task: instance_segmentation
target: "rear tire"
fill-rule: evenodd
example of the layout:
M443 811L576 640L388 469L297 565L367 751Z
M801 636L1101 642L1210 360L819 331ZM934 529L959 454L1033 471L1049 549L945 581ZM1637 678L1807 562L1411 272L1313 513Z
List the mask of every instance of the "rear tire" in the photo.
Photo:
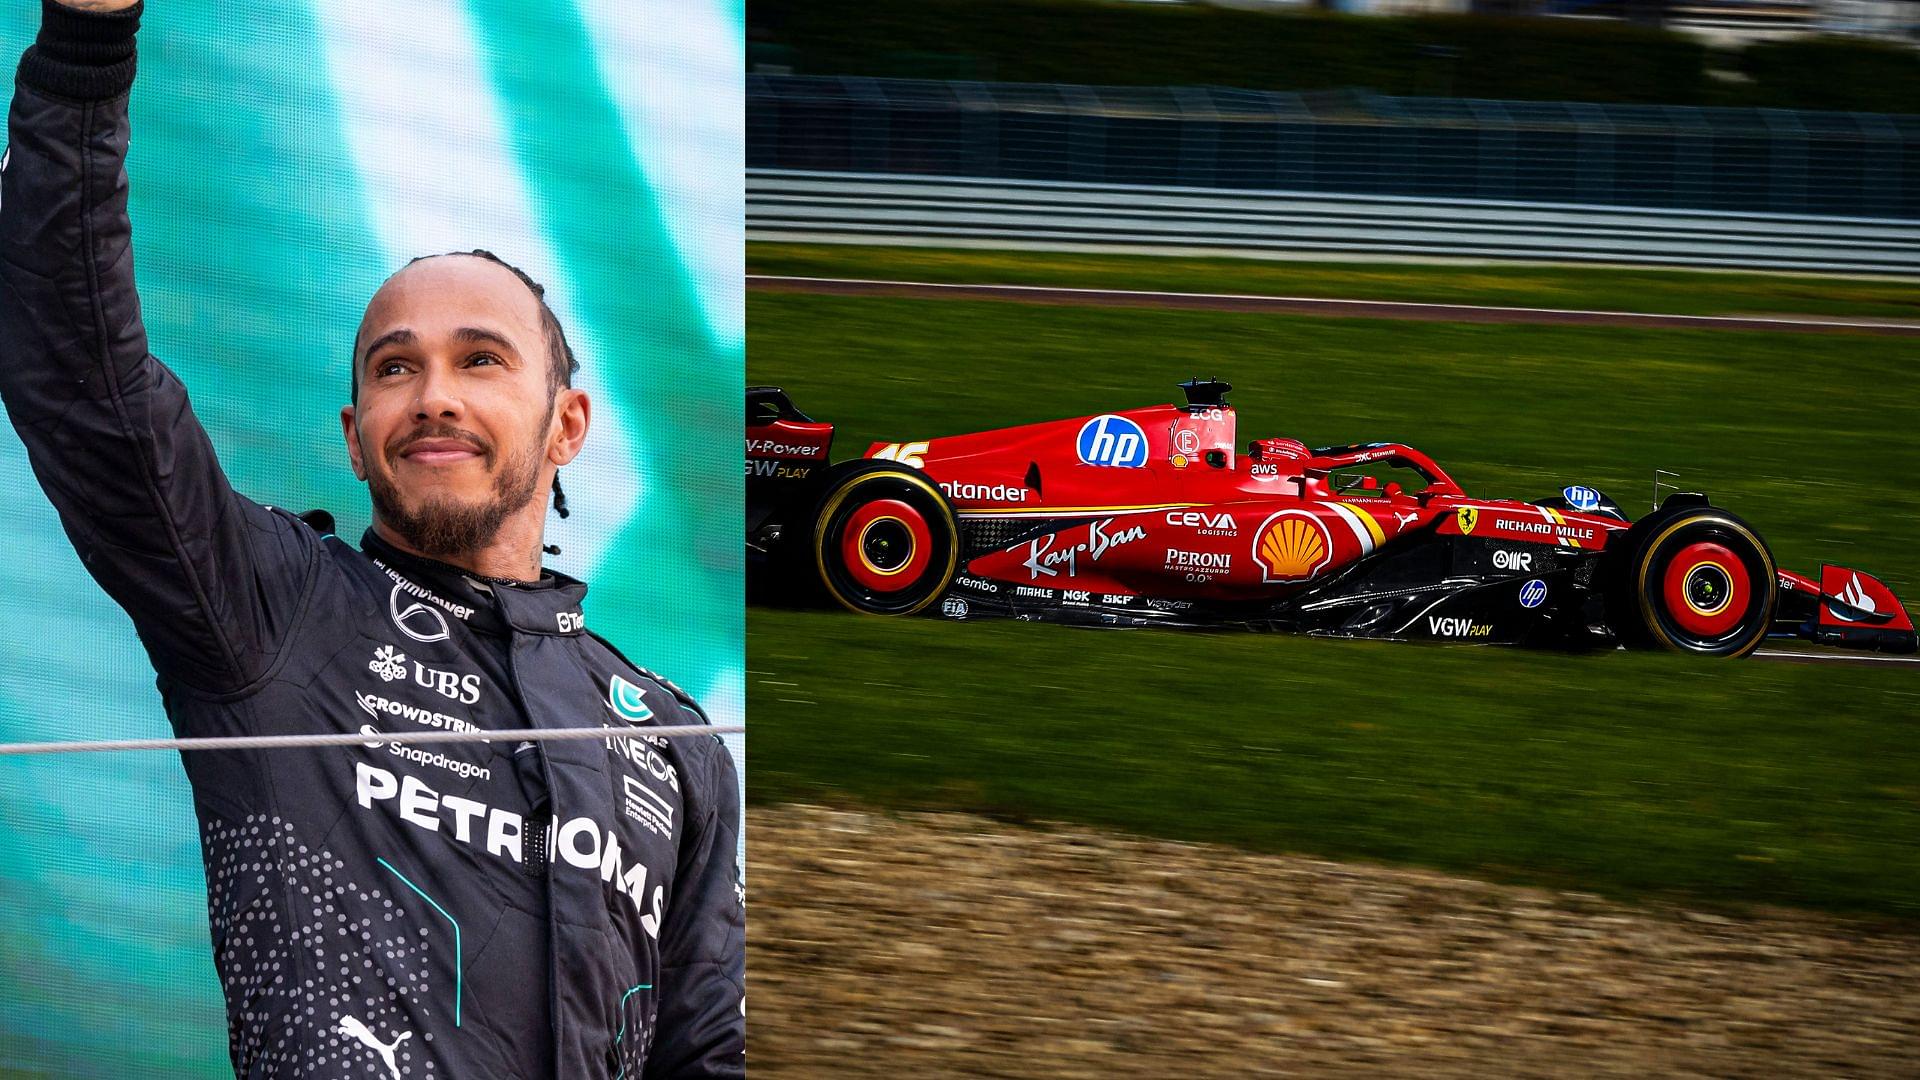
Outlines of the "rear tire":
M832 599L850 610L865 614L897 616L917 613L936 601L949 587L958 569L959 533L956 514L943 493L919 470L884 461L866 460L850 463L830 476L809 520L808 547L821 585Z
M1668 514L1655 515L1636 525L1621 560L1615 563L1610 615L1616 633L1629 643L1703 655L1742 657L1758 648L1768 633L1777 599L1777 573L1769 551L1754 529L1738 518L1712 506L1690 506Z

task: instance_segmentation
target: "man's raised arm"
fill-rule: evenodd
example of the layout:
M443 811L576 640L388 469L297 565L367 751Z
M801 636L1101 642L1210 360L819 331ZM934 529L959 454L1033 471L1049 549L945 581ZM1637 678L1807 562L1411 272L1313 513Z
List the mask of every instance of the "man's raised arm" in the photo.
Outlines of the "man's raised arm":
M176 376L150 354L135 286L127 205L128 93L135 77L134 37L141 6L114 0L43 1L42 29L22 59L9 118L7 155L0 162L0 398L27 449L34 471L89 572L131 616L162 675L208 691L238 690L267 670L315 548L303 528L234 494Z

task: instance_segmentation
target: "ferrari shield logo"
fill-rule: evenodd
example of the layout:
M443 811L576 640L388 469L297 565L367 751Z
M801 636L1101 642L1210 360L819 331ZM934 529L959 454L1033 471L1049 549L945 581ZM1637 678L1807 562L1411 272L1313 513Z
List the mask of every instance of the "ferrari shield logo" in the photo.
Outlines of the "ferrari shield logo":
M1476 527L1478 514L1478 509L1473 507L1460 507L1457 512L1457 523L1460 533L1464 535L1471 535Z

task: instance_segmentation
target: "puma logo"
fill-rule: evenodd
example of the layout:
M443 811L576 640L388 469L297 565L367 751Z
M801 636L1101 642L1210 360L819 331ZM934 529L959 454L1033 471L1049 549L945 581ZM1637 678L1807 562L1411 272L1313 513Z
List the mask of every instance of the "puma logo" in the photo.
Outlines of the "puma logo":
M362 1021L352 1016L343 1016L338 1025L339 1032L356 1040L380 1055L395 1080L401 1080L396 1058L398 1045L411 1037L412 1032L403 1032L390 1044L382 1043Z

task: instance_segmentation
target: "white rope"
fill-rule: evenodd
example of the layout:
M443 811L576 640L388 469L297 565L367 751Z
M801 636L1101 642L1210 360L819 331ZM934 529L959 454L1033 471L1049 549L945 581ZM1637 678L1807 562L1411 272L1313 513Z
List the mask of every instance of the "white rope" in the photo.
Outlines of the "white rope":
M744 725L682 725L653 727L526 729L467 731L354 732L284 735L16 743L0 743L0 756L135 750L239 750L361 745L375 747L392 744L425 744L471 742L524 742L607 738L686 737L744 732Z

